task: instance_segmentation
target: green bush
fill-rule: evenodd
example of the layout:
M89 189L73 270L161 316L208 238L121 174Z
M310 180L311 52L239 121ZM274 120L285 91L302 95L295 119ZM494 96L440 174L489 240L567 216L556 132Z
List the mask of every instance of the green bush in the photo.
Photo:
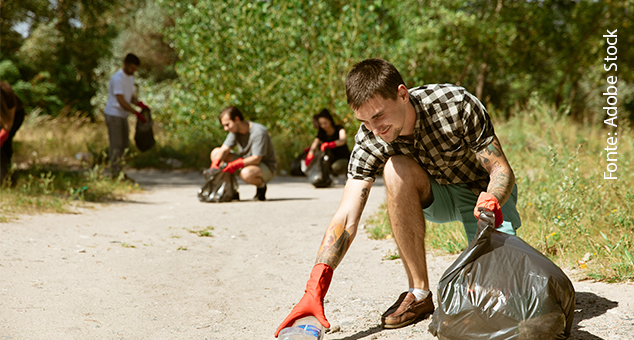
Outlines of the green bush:
M174 86L170 106L171 130L185 138L199 139L224 134L216 118L221 109L228 105L238 106L248 118L269 128L271 135L294 139L313 134L311 130L311 116L324 107L330 109L352 133L353 117L345 101L344 79L351 65L369 55L387 56L382 47L380 33L390 29L390 22L380 20L384 15L373 1L361 1L351 5L341 1L319 2L246 2L237 0L223 1L204 0L179 2L158 0L176 21L169 35L181 60L176 69L180 79ZM279 147L277 153L286 154Z
M20 73L18 69L15 65L11 60L2 60L0 63L0 79L10 84L15 83L20 77Z

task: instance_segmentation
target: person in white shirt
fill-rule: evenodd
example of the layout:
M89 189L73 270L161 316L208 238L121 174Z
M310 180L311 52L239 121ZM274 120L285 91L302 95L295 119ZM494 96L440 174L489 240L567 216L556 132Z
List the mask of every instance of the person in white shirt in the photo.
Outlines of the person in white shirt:
M140 59L135 55L131 53L126 55L123 63L123 67L112 76L109 83L109 97L104 111L110 144L109 151L109 157L111 166L112 176L118 177L122 169L123 155L126 149L129 149L129 126L127 118L130 113L134 113L143 121L145 121L141 113L131 106L132 103L141 108L147 107L136 99L134 74L137 70L140 64Z

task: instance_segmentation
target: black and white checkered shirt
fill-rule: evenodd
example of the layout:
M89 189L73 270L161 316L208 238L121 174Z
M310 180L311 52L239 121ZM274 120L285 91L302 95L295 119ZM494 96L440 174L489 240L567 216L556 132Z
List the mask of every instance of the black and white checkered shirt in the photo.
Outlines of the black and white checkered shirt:
M388 159L394 155L406 155L417 161L440 185L465 183L474 192L486 191L489 180L489 174L476 159L475 153L483 149L491 143L494 137L494 129L487 111L478 99L463 88L449 84L431 84L409 90L410 100L414 107L417 115L413 140L407 140L400 137L389 144L376 136L362 124L355 137L355 144L349 163L348 178L373 181Z

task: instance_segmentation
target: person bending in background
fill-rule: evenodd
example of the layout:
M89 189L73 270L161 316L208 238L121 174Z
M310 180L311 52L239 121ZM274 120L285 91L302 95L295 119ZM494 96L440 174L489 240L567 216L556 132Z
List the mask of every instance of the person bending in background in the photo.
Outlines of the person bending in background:
M110 144L109 149L109 156L111 167L112 176L117 178L122 170L124 151L130 147L129 136L129 128L128 119L129 113L135 114L141 121L145 122L145 120L139 111L133 108L131 104L133 103L142 109L148 107L142 102L137 100L135 89L135 83L134 74L140 65L140 59L135 55L131 53L126 55L123 63L123 67L112 76L109 83L109 96L104 111ZM128 178L124 172L124 178Z
M268 182L274 178L277 167L277 160L272 141L266 128L260 124L245 120L240 110L234 106L228 106L222 110L219 116L219 120L225 131L229 132L222 146L213 149L210 155L212 169L217 169L224 164L226 164L222 171L232 173L238 172L242 180L257 187L255 199L264 202ZM231 151L235 145L239 146L237 155Z
M17 131L21 126L25 117L25 113L23 104L19 97L14 92L10 85L0 80L1 92L0 102L1 107L0 118L0 181L4 181L11 168L11 161L13 153L12 141Z
M347 171L348 163L350 156L350 151L347 145L347 137L345 129L340 125L336 125L332 116L328 109L322 109L320 113L315 116L319 127L317 136L314 140L306 157L305 161L306 167L310 164L314 157L314 153L319 149L322 151L330 150L332 156L330 172L335 175L345 175Z

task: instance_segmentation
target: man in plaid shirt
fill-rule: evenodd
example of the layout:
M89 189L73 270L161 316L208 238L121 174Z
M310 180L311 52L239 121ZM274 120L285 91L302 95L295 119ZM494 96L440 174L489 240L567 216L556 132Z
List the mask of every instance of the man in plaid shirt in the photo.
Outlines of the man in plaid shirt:
M477 98L461 87L450 85L427 85L408 90L398 70L389 62L379 59L369 59L356 64L347 76L346 83L347 100L361 124L356 136L348 171L348 181L344 190L342 201L325 234L304 296L280 326L279 330L305 315L314 315L324 326L330 327L323 310L323 300L330 283L333 271L341 261L356 234L358 224L372 184L377 174L382 171L387 193L388 212L395 240L408 277L409 290L401 294L397 301L382 315L382 325L386 328L398 328L408 325L433 313L434 307L428 281L424 239L425 235L425 220L441 223L453 221L462 221L469 241L474 238L480 213L484 208L493 212L495 228L512 236L522 223L515 206L518 197L514 174L504 154L486 110Z

